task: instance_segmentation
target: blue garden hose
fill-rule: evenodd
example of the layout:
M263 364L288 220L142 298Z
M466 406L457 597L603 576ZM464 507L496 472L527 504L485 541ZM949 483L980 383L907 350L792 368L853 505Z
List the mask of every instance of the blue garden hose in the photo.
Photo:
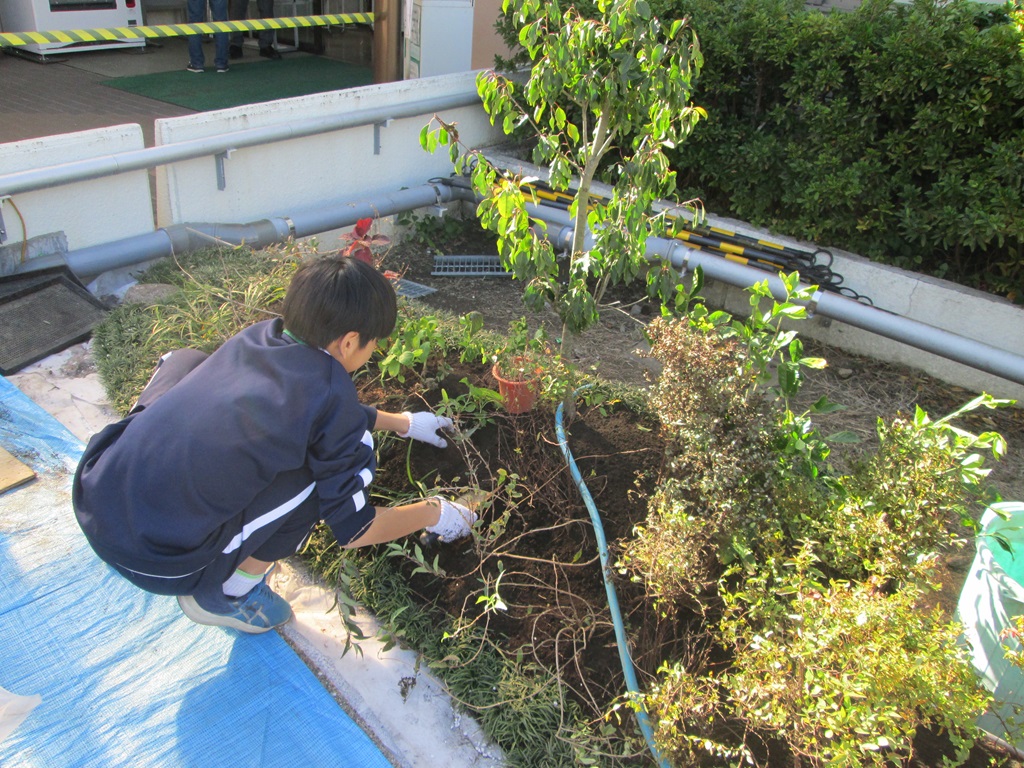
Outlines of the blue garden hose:
M569 448L563 426L563 404L560 403L556 411L556 434L561 450L590 515L599 550L602 574L616 639L618 653L629 693L635 696L640 693L633 663L629 653L628 643L615 589L611 579L611 570L607 543L601 519L593 499L581 476L579 469ZM644 709L639 708L635 712L640 729L656 762L663 768L670 768L668 762L661 756L654 743L653 733L647 713Z

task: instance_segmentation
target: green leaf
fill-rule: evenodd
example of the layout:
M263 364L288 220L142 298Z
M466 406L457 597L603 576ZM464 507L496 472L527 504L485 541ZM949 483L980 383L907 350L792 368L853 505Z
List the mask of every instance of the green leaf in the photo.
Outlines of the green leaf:
M854 432L845 430L831 434L824 438L828 443L846 444L862 443L862 438Z
M832 413L846 409L846 406L830 401L827 395L823 396L811 406L811 411L815 413L826 414Z

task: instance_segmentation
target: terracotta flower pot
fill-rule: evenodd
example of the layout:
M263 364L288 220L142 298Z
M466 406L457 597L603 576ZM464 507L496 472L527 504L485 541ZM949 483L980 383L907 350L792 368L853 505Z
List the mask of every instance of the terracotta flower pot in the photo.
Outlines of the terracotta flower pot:
M529 411L533 406L537 396L537 383L536 379L525 380L521 379L509 379L504 377L499 369L499 365L495 364L492 369L492 374L498 383L499 392L502 396L506 410L514 415Z

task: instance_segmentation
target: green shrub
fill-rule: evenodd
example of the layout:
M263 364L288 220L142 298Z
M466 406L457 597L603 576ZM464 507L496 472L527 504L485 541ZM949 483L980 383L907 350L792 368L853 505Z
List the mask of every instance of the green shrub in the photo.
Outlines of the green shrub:
M964 543L967 534L976 532L976 519L982 504L991 500L981 482L986 473L977 450L989 449L997 459L1006 450L1001 437L990 433L974 436L950 425L951 416L934 422L919 408L912 419L897 418L889 425L879 422L880 448L849 475L838 480L836 486L842 489L808 535L822 542L821 553L831 568L845 578L874 578L878 583L910 581L922 562L955 545ZM984 396L962 408L960 413L982 405L992 407L998 402Z
M623 546L620 565L645 585L648 593L663 605L700 607L721 574L721 553L738 524L758 519L770 496L769 489L777 459L771 451L772 435L764 426L772 419L761 396L751 396L755 378L737 341L723 338L718 330L695 327L684 321L656 321L650 326L651 355L660 361L663 370L649 392L652 408L660 418L666 440L665 481L649 504L648 519Z
M656 745L679 766L724 759L738 765L763 755L768 744L812 765L850 766L908 764L918 732L935 728L948 736L951 763L962 762L979 732L974 722L990 701L957 639L961 629L938 612L923 610L923 593L934 574L937 555L974 528L977 501L987 502L983 450L999 458L1006 446L993 432L976 436L954 425L967 411L1004 404L984 394L947 417L933 421L923 412L879 426L881 446L847 476L830 472L827 447L811 423L812 412L796 415L789 407L801 384L801 368L821 361L804 358L798 339L780 328L781 319L801 315L790 300L766 302L761 285L751 289L754 314L743 324L697 305L686 319L655 323L651 351L664 367L651 392L653 409L660 415L669 452L646 518L631 539L621 542L619 566L654 597L661 615L688 609L699 616L701 629L727 656L711 667L704 653L685 660L667 658L643 702L656 725ZM830 410L834 404L818 402L815 409Z
M883 0L868 0L854 13L807 12L799 0L678 0L674 13L691 16L706 59L694 98L709 116L672 160L683 195L702 197L708 208L796 236L848 249L898 266L948 278L1024 299L1024 150L1024 58L1020 50L1021 33L1004 11L959 0L943 5L921 0L908 7Z
M733 561L749 562L759 545L763 550L786 537L779 523L785 518L775 510L777 496L793 499L802 493L804 475L815 476L819 441L804 429L804 419L791 413L787 404L799 387L802 366L820 367L824 361L803 357L802 346L791 331L782 331L783 319L804 317L805 309L792 301L801 297L795 273L782 278L789 294L782 302L772 298L764 281L750 289L751 317L741 322L722 312L708 314L702 304L689 309L689 318L656 321L650 325L651 355L661 363L661 373L649 392L650 405L661 421L666 450L662 483L650 502L648 518L621 547L620 568L642 584L659 605L705 610L714 600L712 587ZM758 386L776 383L770 391L784 406L780 411ZM690 297L700 288L700 273Z
M928 727L946 730L955 753L950 764L963 762L979 733L974 723L991 700L980 684L965 647L958 643L960 628L940 615L939 609L921 610L919 590L909 587L886 594L869 584L819 583L807 568L807 558L797 558L779 579L747 582L742 595L732 595L732 610L726 620L727 632L737 651L725 684L733 715L764 733L782 737L792 754L808 758L811 764L854 767L907 764L913 754L913 741L918 731Z
M945 729L951 746L950 764L962 763L979 734L973 723L989 704L990 697L980 686L965 649L958 641L959 629L936 612L920 609L920 593L911 588L887 595L869 586L838 582L822 586L808 570L806 557L801 563L793 561L781 576L747 582L744 592L728 595L731 607L722 632L736 650L730 669L718 675L692 671L678 663L664 665L645 702L656 724L656 743L673 765L694 765L712 759L713 764L757 764L747 756L764 753L764 745L780 739L796 763L850 767L908 765L914 753L914 738L922 728Z

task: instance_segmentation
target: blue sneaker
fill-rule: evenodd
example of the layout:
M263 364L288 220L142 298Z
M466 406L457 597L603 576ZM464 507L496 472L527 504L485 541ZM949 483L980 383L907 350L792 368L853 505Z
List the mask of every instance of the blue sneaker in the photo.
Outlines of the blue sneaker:
M215 607L206 608L200 605L193 596L181 596L177 598L180 607L187 617L196 623L214 626L222 626L253 634L266 632L287 622L293 616L289 603L270 589L265 582L261 583L247 594L237 599L225 599L224 603Z

